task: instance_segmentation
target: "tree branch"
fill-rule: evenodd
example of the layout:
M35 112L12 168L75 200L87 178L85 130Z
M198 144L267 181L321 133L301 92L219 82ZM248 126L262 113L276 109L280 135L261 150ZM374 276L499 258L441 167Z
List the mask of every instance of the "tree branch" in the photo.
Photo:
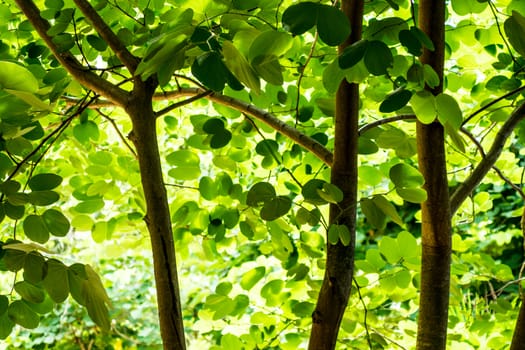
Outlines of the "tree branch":
M393 122L403 120L416 120L416 116L412 114L408 114L406 115L400 115L381 119L365 125L360 128L358 132L359 136L363 135L367 131L379 126Z
M18 6L33 26L39 35L63 67L78 81L87 88L92 90L111 101L114 105L123 106L127 103L128 93L124 90L110 83L104 79L98 76L82 65L79 62L69 51L61 52L53 41L53 38L47 34L50 24L40 16L40 9L36 7L34 1L30 0L15 0Z
M205 97L209 100L242 112L255 118L271 127L282 134L286 136L315 155L327 165L332 166L333 156L330 151L317 141L277 118L270 113L251 104L219 93L212 93ZM153 96L155 100L160 99L160 100L173 97L191 96L204 93L204 90L197 88L181 88L179 90Z
M504 145L510 135L519 122L525 118L525 102L515 109L507 121L502 126L497 134L491 147L486 155L476 167L472 173L454 192L450 197L451 215L455 213L463 202L491 169L499 157L502 151Z
M134 56L130 52L96 11L86 0L74 0L76 5L91 23L93 27L96 31L109 46L120 60L127 68L130 72L133 75L140 61L138 57Z
M506 176L503 173L499 168L494 165L493 164L492 168L498 175L501 179L514 189L520 196L523 199L525 199L525 194L520 187L515 184ZM481 144L475 137L471 132L462 127L460 130L475 144L479 151L481 156L484 158L486 157L486 154Z

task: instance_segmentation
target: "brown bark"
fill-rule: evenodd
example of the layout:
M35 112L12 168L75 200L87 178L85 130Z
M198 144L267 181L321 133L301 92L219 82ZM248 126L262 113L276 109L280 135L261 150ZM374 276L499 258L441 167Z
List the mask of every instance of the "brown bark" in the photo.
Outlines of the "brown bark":
M340 241L334 245L327 242L327 258L324 279L318 298L316 308L312 316L313 322L309 345L309 350L335 349L339 329L348 301L352 285L354 258L356 219L357 187L357 152L359 108L359 85L351 84L344 80L339 86L336 96L335 135L333 161L331 172L331 183L339 187L344 195L343 202L330 206L329 224L346 225L351 233L351 240L348 246L343 245ZM352 26L352 33L348 40L338 48L342 50L347 46L359 40L361 36L363 13L363 0L348 0L342 2L342 10L348 17Z
M143 83L140 78L136 78L133 92L129 101L125 108L132 121L133 129L130 138L134 143L136 147L147 211L145 219L149 231L152 248L160 327L164 350L182 350L186 348L180 300L175 252L171 221L167 196L164 184L158 146L155 117L152 104L152 96L157 84L150 79Z
M422 251L421 284L418 323L417 349L446 349L450 277L451 241L451 224L447 176L446 169L446 157L443 126L437 122L426 125L417 121L417 136L419 168L425 179L425 187L428 196L426 201L421 205L422 213ZM433 41L435 48L433 52L425 50L421 58L422 63L431 65L442 81L443 77L444 55L445 0L424 0L419 3L419 13L420 27ZM442 92L442 83L429 91L436 95Z
M513 336L511 345L510 350L525 350L525 299L523 296L521 299L521 304L518 318L516 322L515 329Z

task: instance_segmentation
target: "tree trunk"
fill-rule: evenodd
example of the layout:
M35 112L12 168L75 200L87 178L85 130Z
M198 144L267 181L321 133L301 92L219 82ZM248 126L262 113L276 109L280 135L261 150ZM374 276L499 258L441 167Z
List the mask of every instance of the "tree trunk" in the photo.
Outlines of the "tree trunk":
M326 350L335 348L339 329L348 301L352 285L354 258L356 219L357 187L357 156L358 134L359 104L359 86L343 80L340 85L336 97L334 158L331 170L331 183L339 187L344 195L343 202L330 206L329 224L346 225L351 233L351 240L348 246L343 245L340 241L334 245L327 242L327 255L326 268L323 283L318 298L316 308L312 316L313 322L309 345L310 350ZM361 38L363 10L363 0L347 0L342 2L342 10L348 17L352 26L352 33L348 40L339 47L340 51Z
M417 349L446 349L450 277L451 241L451 224L444 136L444 128L440 123L436 122L427 125L417 122L418 161L420 170L425 178L425 187L428 197L426 201L421 205L422 213L422 254L421 281L417 343ZM444 38L445 0L424 0L419 3L419 12L420 28L430 37L434 44L436 51L425 50L421 58L422 64L429 64L436 72L440 78L440 85L430 90L435 96L442 91L444 56Z
M516 322L515 328L510 349L511 350L525 350L525 297L522 296L521 300L521 304L518 318Z
M135 81L135 87L125 111L129 114L133 124L133 130L130 136L136 147L147 211L145 218L151 239L160 326L164 349L169 350L182 350L186 348L180 299L175 252L171 221L167 196L163 180L156 129L156 120L152 105L152 97L156 84L151 79L143 83L138 77Z

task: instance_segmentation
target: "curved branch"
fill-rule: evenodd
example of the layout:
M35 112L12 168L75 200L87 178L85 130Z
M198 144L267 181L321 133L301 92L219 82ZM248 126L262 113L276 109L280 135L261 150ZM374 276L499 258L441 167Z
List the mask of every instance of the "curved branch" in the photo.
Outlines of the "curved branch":
M495 104L515 94L520 92L525 89L525 85L524 85L505 94L493 100L489 103L481 107L466 118L464 120L461 125L463 126L466 124L478 114L486 110Z
M508 138L519 122L525 119L525 102L518 107L514 111L498 132L490 149L485 156L476 167L470 176L458 187L450 197L451 216L455 213L463 202L470 194L473 190L482 180L494 165L501 153L504 145Z
M40 9L35 5L34 1L28 0L15 0L15 2L33 26L46 45L52 52L61 65L78 81L87 88L92 90L111 101L114 105L123 106L126 104L128 93L124 90L114 85L90 71L90 70L80 64L79 62L69 51L61 52L53 41L53 38L47 34L50 24L40 16Z
M115 54L131 73L133 75L140 61L140 59L130 53L130 52L102 18L100 16L88 1L84 0L74 0L75 4L91 23L93 27L96 31L109 46L113 50Z
M515 184L506 176L505 175L502 170L497 167L498 166L493 165L492 168L498 175L498 176L518 193L522 199L525 199L525 194L520 187ZM460 130L473 142L478 149L482 158L486 158L486 154L481 144L475 137L471 132L462 127Z
M270 113L244 101L218 93L212 93L204 97L209 100L242 112L255 118L271 127L275 130L286 136L315 155L327 165L331 167L333 159L333 154L319 142L277 118ZM176 91L153 95L155 100L160 100L168 98L187 96L192 96L204 93L206 91L199 88L182 88Z
M406 115L400 115L381 119L365 125L361 127L358 131L359 136L363 135L367 131L379 126L393 122L403 120L415 120L416 116L412 114L408 114Z

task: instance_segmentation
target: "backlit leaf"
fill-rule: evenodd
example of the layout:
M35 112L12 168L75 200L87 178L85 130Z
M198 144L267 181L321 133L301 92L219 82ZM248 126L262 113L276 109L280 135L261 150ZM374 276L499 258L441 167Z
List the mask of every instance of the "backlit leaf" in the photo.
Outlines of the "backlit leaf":
M8 311L8 315L11 321L23 327L28 329L32 329L36 328L39 324L40 318L37 313L32 310L24 301L20 300L16 300L9 305Z
M317 23L317 28L320 39L328 45L333 46L340 44L349 36L351 30L349 21L345 14L336 7L322 4L318 4Z
M30 71L24 67L20 65L13 62L5 61L0 61L0 89L9 89L34 93L38 90L38 81Z
M62 177L56 174L50 173L41 173L43 174L38 174L31 177L31 178L28 182L28 186L34 191L40 191L51 190L55 188L60 185L62 181Z
M364 62L367 69L370 73L377 76L386 74L388 69L393 65L393 56L389 48L386 44L381 41L374 40L368 43L364 57Z

